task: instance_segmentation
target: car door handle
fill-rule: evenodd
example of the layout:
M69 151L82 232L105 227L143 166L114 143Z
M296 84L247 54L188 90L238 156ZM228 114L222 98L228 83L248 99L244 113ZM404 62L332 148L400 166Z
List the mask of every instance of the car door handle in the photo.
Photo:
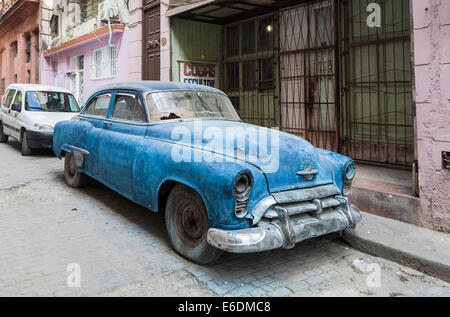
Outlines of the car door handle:
M112 125L112 123L110 122L104 122L103 121L104 125L105 128L113 126Z

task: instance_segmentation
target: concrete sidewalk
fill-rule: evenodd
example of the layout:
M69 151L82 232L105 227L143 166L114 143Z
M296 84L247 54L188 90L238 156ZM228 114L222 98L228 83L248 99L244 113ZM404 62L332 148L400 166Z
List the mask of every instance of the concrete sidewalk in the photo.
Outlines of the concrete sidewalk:
M364 252L394 261L443 280L450 283L450 235L443 233L430 230L387 218L380 217L372 214L364 213L362 221L355 230L349 230L344 233L343 239L352 246Z

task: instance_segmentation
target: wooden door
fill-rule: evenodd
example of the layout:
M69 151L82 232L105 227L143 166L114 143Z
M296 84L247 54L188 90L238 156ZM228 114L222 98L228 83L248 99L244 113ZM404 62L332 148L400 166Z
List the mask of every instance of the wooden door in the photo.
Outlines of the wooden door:
M144 0L144 10L143 33L143 50L142 63L143 67L142 76L143 80L160 80L160 8L159 1Z

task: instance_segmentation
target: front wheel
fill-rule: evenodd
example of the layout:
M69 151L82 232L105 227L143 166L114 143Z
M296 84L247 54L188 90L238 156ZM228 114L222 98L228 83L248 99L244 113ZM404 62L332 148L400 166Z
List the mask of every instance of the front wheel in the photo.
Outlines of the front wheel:
M27 156L31 155L32 151L28 143L28 140L26 131L24 132L23 132L21 148L21 152L22 156Z
M64 176L66 184L74 188L79 188L84 186L87 184L88 178L86 175L78 171L78 169L75 163L75 159L71 153L66 153L65 155L64 170Z
M181 184L177 184L172 190L168 198L165 215L166 227L172 244L176 252L194 262L201 264L208 264L219 258L222 254L221 250L215 248L208 244L207 239L207 233L210 227L206 209L200 196L193 190Z

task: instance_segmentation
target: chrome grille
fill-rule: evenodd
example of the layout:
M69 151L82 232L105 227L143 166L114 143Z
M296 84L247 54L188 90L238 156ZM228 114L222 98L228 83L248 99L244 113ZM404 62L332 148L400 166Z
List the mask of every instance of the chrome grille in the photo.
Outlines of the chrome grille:
M287 209L290 216L305 213L313 212L318 211L318 207L311 201L307 202L298 202L294 203L282 204L276 205L280 207ZM338 207L341 203L333 197L329 197L327 198L319 200L323 209ZM278 217L277 213L271 209L269 209L263 217L271 219Z
M236 216L241 217L245 216L247 213L248 205L248 201L241 202L237 201L236 200L235 211Z

